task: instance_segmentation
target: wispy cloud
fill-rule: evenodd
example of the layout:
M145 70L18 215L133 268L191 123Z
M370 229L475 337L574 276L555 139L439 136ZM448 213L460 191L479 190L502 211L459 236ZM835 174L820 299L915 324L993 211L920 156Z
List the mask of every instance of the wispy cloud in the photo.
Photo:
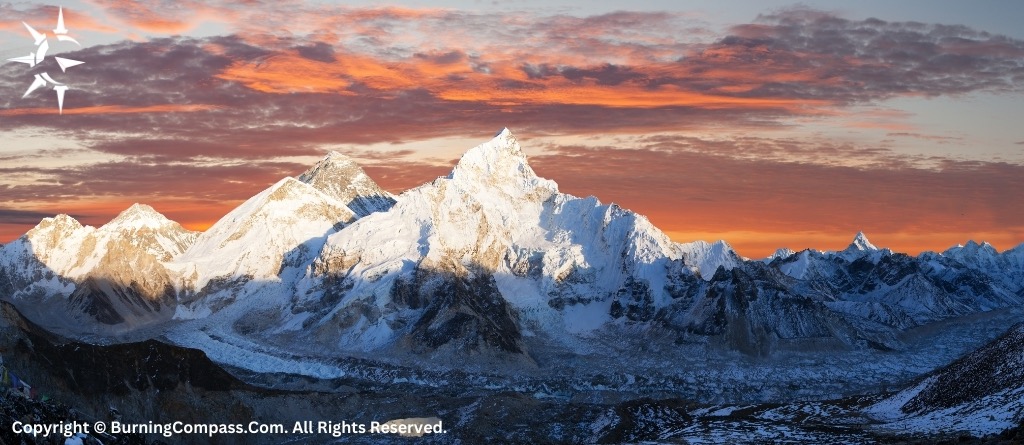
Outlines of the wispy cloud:
M54 216L53 213L38 211L0 208L0 220L7 224L34 225L38 223L41 219ZM85 215L75 214L74 217L79 218L87 217Z
M115 114L138 113L164 113L205 111L217 108L214 106L195 104L187 104L179 105L167 104L165 105L157 105L134 107L115 105L95 106L71 108L64 111L60 111L54 108L16 108L4 110L0 110L0 116L44 115L65 114L71 115L88 114Z

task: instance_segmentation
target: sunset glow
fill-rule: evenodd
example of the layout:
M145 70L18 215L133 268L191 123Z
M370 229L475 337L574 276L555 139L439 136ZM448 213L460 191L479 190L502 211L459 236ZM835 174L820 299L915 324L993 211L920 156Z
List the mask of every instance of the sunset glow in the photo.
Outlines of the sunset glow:
M654 1L624 12L592 6L527 2L515 9L455 1L428 7L351 4L343 7L311 2L136 2L106 0L63 4L68 23L85 47L66 53L86 63L59 77L71 86L61 116L51 89L22 97L32 78L20 63L0 63L0 243L15 239L47 216L66 212L86 224L101 225L134 202L146 203L188 228L201 231L246 199L284 176L299 174L330 149L356 157L375 180L395 194L447 173L460 153L506 126L520 138L536 172L558 182L562 191L616 203L644 215L678 242L726 239L741 255L759 259L779 248L841 249L861 230L878 246L910 253L945 249L973 238L1006 250L1024 242L1024 131L1018 123L1024 82L1024 33L1004 26L996 9L971 15L850 5L824 1L805 6L759 6L752 1L730 13ZM20 21L50 28L58 5L17 3L0 7L0 60L26 55L33 46ZM450 147L452 137L476 143Z

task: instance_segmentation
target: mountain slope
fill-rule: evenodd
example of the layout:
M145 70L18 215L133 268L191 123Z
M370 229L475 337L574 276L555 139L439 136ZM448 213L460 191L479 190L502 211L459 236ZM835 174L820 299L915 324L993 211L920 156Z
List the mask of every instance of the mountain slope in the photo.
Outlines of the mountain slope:
M190 248L174 260L175 266L181 271L186 288L201 291L213 280L224 282L253 279L275 281L288 253L300 253L307 242L313 243L304 249L316 249L320 246L311 240L322 239L356 217L354 213L338 201L293 178L285 178L240 205L201 234Z
M965 432L978 436L997 433L1021 425L1024 420L1024 323L1016 326L994 341L920 380L918 384L895 394L868 408L867 413L877 420L886 422L884 428L900 432L931 433L952 433Z
M266 295L273 300L287 299L287 295L293 292L294 280L284 274L298 265L307 264L320 250L327 237L361 217L390 208L394 201L393 197L378 186L351 160L333 151L297 178L285 178L240 205L200 235L192 247L174 260L173 266L182 277L182 286L189 290L178 313L178 318L201 318L240 298L252 295Z

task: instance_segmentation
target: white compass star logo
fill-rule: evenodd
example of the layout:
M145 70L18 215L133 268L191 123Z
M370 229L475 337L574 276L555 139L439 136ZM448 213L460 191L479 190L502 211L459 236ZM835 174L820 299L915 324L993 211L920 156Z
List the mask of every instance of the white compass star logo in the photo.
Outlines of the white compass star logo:
M30 68L42 63L49 49L49 44L45 33L40 33L23 21L22 23L34 39L36 47L35 51L27 56L8 59L10 61L28 64ZM62 115L65 92L70 88L65 84L55 80L46 72L34 75L34 80L23 96L23 99L36 90L52 84L57 95L59 111ZM57 25L53 32L58 41L69 42L81 47L78 41L67 35L69 31L65 26L62 7L60 8ZM63 73L69 68L85 63L81 61L53 56Z

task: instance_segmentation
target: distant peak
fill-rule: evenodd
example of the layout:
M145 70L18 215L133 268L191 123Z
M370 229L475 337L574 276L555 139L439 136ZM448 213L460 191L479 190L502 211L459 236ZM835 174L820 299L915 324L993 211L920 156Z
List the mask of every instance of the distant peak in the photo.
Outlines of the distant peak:
M332 150L319 162L343 163L345 164L350 163L355 164L354 160L348 156L337 151Z
M329 194L329 190L341 190L366 176L361 167L349 157L336 151L332 151L297 178L299 180Z
M164 216L150 206L145 204L135 203L120 213L117 218L128 217L138 217L142 216L157 217L162 217Z
M871 243L863 232L864 231L859 231L847 249L848 250L868 251L869 250L879 250L876 246Z
M336 151L332 151L305 172L298 176L298 180L340 201L361 217L377 211L386 210L395 202L393 196L378 186L364 171L356 162L349 157Z
M947 250L944 254L948 255L951 254L956 254L956 252L972 254L986 253L994 255L999 253L994 246L988 242L979 243L973 240L969 240L964 244L959 244Z
M35 227L46 227L50 226L78 228L83 226L78 220L67 214L59 214L52 217L45 218Z
M333 177L351 175L362 171L358 164L354 160L348 156L336 151L331 151L298 177L300 181L308 183L312 180L324 176L329 176Z
M135 203L123 211L103 227L109 230L112 228L121 228L160 227L173 222L148 205Z
M960 247L964 247L972 249L995 249L989 242L985 241L979 243L973 240L968 240L966 245Z
M36 239L41 234L50 234L49 237L54 233L67 234L82 228L83 226L78 220L71 216L66 214L59 214L52 217L48 217L44 218L33 228L24 235L27 239Z
M778 248L773 254L766 258L766 260L773 260L779 258L787 258L797 253L791 249L787 248Z

